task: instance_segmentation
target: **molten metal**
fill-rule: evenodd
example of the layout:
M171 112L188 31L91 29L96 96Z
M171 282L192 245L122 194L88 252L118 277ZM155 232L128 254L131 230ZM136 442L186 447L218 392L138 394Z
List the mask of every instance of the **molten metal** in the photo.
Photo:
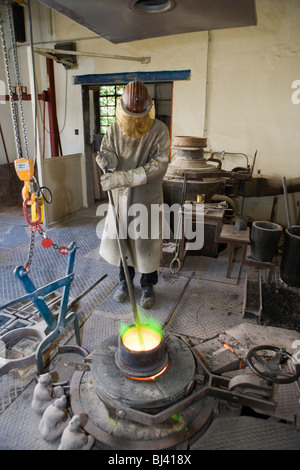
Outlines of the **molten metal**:
M168 363L162 370L154 375L147 377L135 377L128 375L126 376L129 377L131 379L141 381L148 381L153 380L153 381L158 377L164 373L168 366Z
M143 345L142 346L140 340L136 326L133 326L124 333L122 337L122 342L126 348L132 351L149 351L155 348L160 344L161 340L161 335L156 331L152 329L145 326L141 326L141 333L143 341Z

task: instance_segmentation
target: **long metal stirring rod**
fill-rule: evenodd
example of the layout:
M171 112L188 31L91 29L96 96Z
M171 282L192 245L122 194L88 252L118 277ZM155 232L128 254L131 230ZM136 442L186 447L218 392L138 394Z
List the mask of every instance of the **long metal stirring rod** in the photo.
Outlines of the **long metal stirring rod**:
M134 320L137 330L139 341L142 349L145 349L144 343L141 331L141 325L137 309L136 300L134 294L132 282L129 272L126 258L120 238L119 223L113 199L112 192L109 190L107 191L110 204L112 209L115 225L118 244L121 258L128 290L133 312ZM103 170L105 175L108 171Z
M190 277L189 277L180 294L180 295L177 300L175 305L174 305L167 318L163 324L162 329L164 329L170 320L172 316L176 310L191 280L194 276L194 272L193 271Z
M284 197L286 212L288 227L289 232L292 233L291 230L291 223L289 207L288 199L288 195L286 182L286 178L284 177L282 177L282 181L283 187Z

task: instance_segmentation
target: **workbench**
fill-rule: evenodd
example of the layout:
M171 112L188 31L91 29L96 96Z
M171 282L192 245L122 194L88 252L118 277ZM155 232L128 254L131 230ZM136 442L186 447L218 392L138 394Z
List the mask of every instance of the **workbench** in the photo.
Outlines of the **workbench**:
M228 246L228 252L227 273L227 277L230 278L234 253L234 249L238 247L242 247L242 253L240 265L241 267L245 263L247 251L247 247L250 243L250 228L246 226L246 230L240 230L236 229L234 225L224 224L219 235L218 240L221 243L226 243Z
M224 224L220 233L218 240L221 243L226 243L228 246L228 256L227 273L227 277L230 278L234 254L234 249L238 247L242 247L242 251L240 265L240 271L243 265L255 267L259 269L268 269L268 276L267 280L268 284L271 280L274 272L275 267L273 263L269 262L264 262L256 260L251 257L251 249L250 245L251 241L250 234L250 228L248 227L244 230L240 230L236 229L234 225Z

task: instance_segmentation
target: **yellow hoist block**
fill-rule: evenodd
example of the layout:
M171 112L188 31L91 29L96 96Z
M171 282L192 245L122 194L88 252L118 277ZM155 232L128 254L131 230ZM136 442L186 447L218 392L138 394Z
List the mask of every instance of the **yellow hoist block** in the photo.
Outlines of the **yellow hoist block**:
M22 158L14 161L15 170L16 170L18 176L21 181L31 181L34 175L34 164L33 160L29 159Z
M34 175L34 164L33 160L24 158L20 158L20 159L15 160L14 164L17 175L21 181L24 181L24 185L22 189L22 196L23 200L24 200L29 197L32 193L32 185L31 180L33 179ZM34 201L34 198L33 198L31 203L35 202Z

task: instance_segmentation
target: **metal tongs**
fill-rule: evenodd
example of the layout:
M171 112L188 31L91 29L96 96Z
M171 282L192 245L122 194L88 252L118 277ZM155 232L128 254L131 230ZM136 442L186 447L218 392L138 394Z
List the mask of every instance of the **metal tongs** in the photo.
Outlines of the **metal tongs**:
M170 264L170 269L173 274L177 274L181 268L181 261L179 257L179 246L180 248L179 239L180 232L182 228L181 226L182 224L182 210L185 200L186 191L187 179L187 174L184 174L184 178L182 190L181 209L176 232L176 236L175 249L174 256Z

